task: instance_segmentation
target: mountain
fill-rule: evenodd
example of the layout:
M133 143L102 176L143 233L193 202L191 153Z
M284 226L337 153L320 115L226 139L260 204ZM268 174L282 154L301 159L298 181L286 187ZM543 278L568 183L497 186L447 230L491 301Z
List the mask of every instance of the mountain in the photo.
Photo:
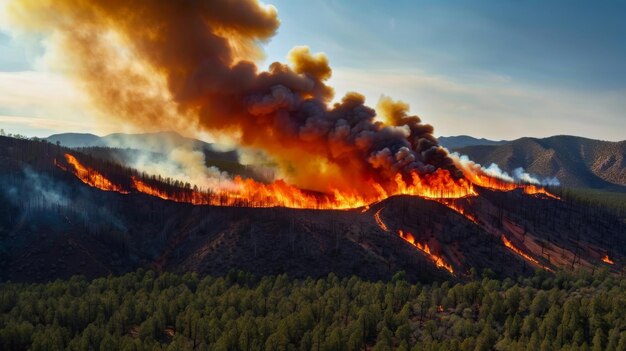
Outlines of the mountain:
M44 139L47 141L53 143L59 142L62 146L74 148L79 147L101 147L105 146L115 148L126 148L139 149L152 152L166 153L175 148L180 147L186 147L192 149L213 149L212 144L196 139L184 137L177 133L169 132L141 133L137 134L115 133L101 137L92 134L70 133L54 134Z
M486 166L495 162L500 168L510 173L516 168L522 167L528 172L541 178L557 177L562 185L568 187L601 189L611 191L626 191L626 141L615 142L596 140L573 136L560 135L541 139L535 138L522 138L499 145L478 145L453 148L456 152L467 155L474 161Z
M223 275L234 268L260 275L287 273L291 277L323 277L332 272L339 276L355 275L368 280L389 279L398 271L405 271L410 281L463 280L473 267L479 271L489 267L499 278L530 275L537 269L593 269L597 266L607 266L619 270L626 257L626 222L602 208L570 201L564 193L560 201L551 197L527 195L519 190L503 192L477 188L479 196L442 202L413 196L395 196L367 207L347 210L317 210L276 207L266 208L196 205L165 200L133 190L121 192L105 191L86 185L73 174L63 155L71 152L94 175L101 174L115 184L131 178L146 181L140 173L82 153L45 142L0 137L0 279L25 282L46 281L82 274L88 277L115 275L143 268L179 273L196 272L202 275ZM607 255L613 260L613 267L601 260ZM166 187L153 178L152 183L157 189ZM179 188L178 192L190 192L189 188Z
M239 161L239 155L237 151L233 150L222 151L215 148L213 144L196 139L184 137L174 132L158 132L154 133L129 134L121 133L111 134L101 137L92 134L70 133L56 134L43 139L55 145L58 141L62 147L81 148L83 152L90 154L96 157L118 162L125 164L141 155L157 159L167 159L174 150L198 151L204 154L206 166L214 166L231 173L246 174L246 169Z
M106 146L106 143L103 138L93 134L85 133L64 133L60 134L56 134L52 135L44 139L51 143L56 144L57 142L66 147L85 147L102 146Z
M447 137L443 136L437 138L440 145L450 150L464 147L468 146L485 145L501 145L506 143L507 141L503 140L497 141L480 138L480 139L465 135L458 136L451 136Z

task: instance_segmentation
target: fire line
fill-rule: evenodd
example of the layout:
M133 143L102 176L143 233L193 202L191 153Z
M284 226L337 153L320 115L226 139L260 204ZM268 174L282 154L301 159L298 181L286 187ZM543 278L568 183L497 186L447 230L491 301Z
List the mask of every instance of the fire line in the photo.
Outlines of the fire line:
M390 192L380 184L373 182L369 193L363 194L356 190L350 191L340 191L334 188L325 193L306 191L280 180L267 184L236 176L232 180L232 187L225 189L210 189L210 191L200 191L188 189L168 191L135 176L130 179L130 189L114 183L99 172L80 163L77 158L70 154L65 154L66 163L73 168L72 173L84 183L102 190L111 191L127 194L134 191L172 201L189 203L198 205L261 207L282 207L316 209L350 209L364 207L383 200L393 195L411 195L438 201L476 223L476 218L466 213L464 209L453 202L454 199L474 196L478 196L473 187L473 183L464 178L454 179L446 169L439 169L432 173L418 175L414 171L410 180L405 180L399 173L395 178L395 185ZM520 187L520 184L511 184L501 187L502 181L487 181L482 177L478 177L479 181L478 186L500 184L498 189L509 190ZM529 185L524 188L526 193L550 194L543 189ZM58 167L65 170L71 169L55 161Z
M431 252L431 251L428 245L429 244L417 242L414 237L410 232L406 232L398 229L398 234L400 237L426 255L427 257L433 261L438 268L442 268L446 270L451 274L454 274L454 270L450 264L446 263L442 257Z
M84 183L92 187L107 191L113 191L125 194L129 192L124 190L120 186L113 183L99 172L93 169L84 166L73 156L69 154L65 154L66 161L72 166L74 170L72 173L80 180ZM67 169L57 163L58 167L66 171Z
M389 232L389 230L385 223L384 223L380 217L380 212L381 212L383 208L381 208L376 212L374 216L376 222L381 229L386 232Z
M602 261L608 264L613 265L614 263L614 261L609 258L608 254L606 255L602 258Z
M539 261L532 257L513 245L511 241L510 241L503 235L502 234L501 238L505 246L513 252L522 257L526 260L538 265Z

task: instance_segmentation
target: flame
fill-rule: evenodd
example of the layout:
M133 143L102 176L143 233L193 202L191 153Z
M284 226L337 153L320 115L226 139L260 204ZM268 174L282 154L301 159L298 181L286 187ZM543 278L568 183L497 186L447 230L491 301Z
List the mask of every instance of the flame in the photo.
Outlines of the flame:
M99 172L93 169L83 166L72 154L64 154L65 158L69 165L71 165L74 169L73 174L75 174L78 179L92 187L107 191L113 191L125 194L129 192L123 190L122 187L113 183ZM60 165L55 161L56 165L67 172L67 168Z
M130 177L130 187L126 188L111 181L99 172L82 164L72 154L64 154L68 165L54 161L55 165L65 171L70 171L84 183L102 190L127 194L134 191L168 200L199 205L261 207L282 207L320 209L341 209L362 208L362 212L366 212L373 205L393 195L411 195L429 198L442 204L462 215L474 223L478 223L477 218L466 211L462 204L455 200L479 195L475 191L473 185L499 190L506 191L522 188L525 194L534 195L540 194L555 199L560 199L538 186L511 183L483 174L464 171L465 178L454 179L447 170L441 169L429 174L421 175L412 172L410 180L405 180L399 173L395 178L395 186L390 190L375 182L371 182L371 192L367 194L334 190L324 193L314 192L301 189L280 180L267 184L236 176L229 188L206 191L176 188L167 189L159 183L155 185L136 176ZM407 242L428 256L438 268L442 268L454 275L454 269L442 257L432 252L428 244L417 242L411 233L398 230L399 236ZM503 234L501 238L506 247L529 262L540 266L539 261L513 245ZM377 224L383 231L390 232L389 228L383 221L380 215L383 207L373 215ZM611 264L615 264L606 254L602 261Z
M602 258L602 261L608 264L613 265L614 263L614 261L609 258L608 254L606 255Z
M450 274L454 274L454 270L450 264L446 263L442 257L434 254L426 243L422 244L422 243L416 241L414 237L410 232L406 232L402 230L398 230L398 235L407 242L412 245L425 254L435 263L436 267L446 269ZM375 213L374 217L376 222L381 229L387 232L391 231L382 220L380 216L380 212L384 209L382 208Z
M374 214L375 220L379 227L384 231L389 232L389 230L385 223L384 223L380 217L380 212L381 212L383 208L381 208Z
M423 175L412 173L410 181L405 181L399 173L395 179L393 189L388 191L380 184L372 181L370 192L366 195L357 191L349 192L332 189L326 193L320 193L303 190L280 180L267 184L237 176L232 180L233 186L228 189L219 189L207 192L189 190L173 192L169 192L136 177L131 177L131 183L132 189L125 189L118 185L114 184L98 172L81 164L75 157L69 154L65 154L66 161L73 166L75 170L74 174L82 181L89 185L103 190L120 192L126 194L132 190L168 200L203 205L266 207L280 206L284 207L318 209L347 209L365 207L394 195L412 195L435 199L450 199L476 195L471 183L463 179L454 179L447 170L440 169L432 173ZM59 168L65 168L58 164Z
M465 177L472 183L481 187L495 190L506 191L510 191L515 189L519 187L519 185L514 183L503 180L493 176L488 175L474 169L470 169L460 164L459 165Z
M530 195L538 195L540 194L553 199L560 200L560 197L557 196L550 193L543 187L531 184L517 183L498 178L498 177L487 174L480 169L457 161L455 164L463 173L464 177L474 184L484 188L501 191L511 191L517 189L523 189L524 193Z
M476 217L466 212L466 211L463 207L458 204L455 203L454 199L436 199L434 200L446 206L451 209L460 214L472 222L476 224L478 224Z
M349 209L363 207L365 211L373 204L394 195L412 195L435 200L445 205L477 224L477 219L452 200L476 195L473 184L500 190L510 190L523 187L526 194L542 194L556 198L542 188L530 185L525 186L506 182L483 174L469 172L465 169L466 178L454 179L448 170L439 169L432 173L420 174L412 172L408 180L398 173L392 183L385 186L372 180L369 189L364 193L357 190L343 191L332 189L324 193L304 190L280 180L268 184L236 176L228 189L212 189L208 191L199 191L187 189L179 191L169 191L133 176L130 189L125 189L121 186L113 183L100 173L83 165L73 155L65 154L66 161L74 167L74 173L80 180L89 185L103 190L120 192L125 194L135 191L168 200L199 205L264 207L282 207L316 209ZM65 169L62 165L56 163L60 168Z
M521 250L513 245L503 234L501 238L505 246L515 253L527 260L535 264L539 264L539 261L525 253Z
M454 271L451 265L445 262L445 260L440 256L432 253L428 245L429 244L417 242L414 237L410 232L405 232L401 230L398 230L398 235L403 239L412 245L425 254L433 261L438 268L442 268L446 270L451 274L454 274Z
M137 191L153 196L158 197L162 199L175 201L180 203L179 198L173 196L169 196L166 191L161 190L151 186L144 182L138 179L134 176L131 177L133 186ZM192 200L191 203L200 204Z
M540 187L533 185L527 185L525 186L524 187L524 193L531 195L535 195L539 194L558 200L562 199L561 198L548 192L545 188Z

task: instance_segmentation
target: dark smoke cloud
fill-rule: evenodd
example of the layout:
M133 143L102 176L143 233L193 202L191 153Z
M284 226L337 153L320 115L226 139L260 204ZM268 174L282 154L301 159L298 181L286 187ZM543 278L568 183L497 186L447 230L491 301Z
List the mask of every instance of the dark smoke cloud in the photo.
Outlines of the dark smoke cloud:
M422 123L419 117L408 115L408 105L383 98L378 107L382 120L376 116L375 110L366 106L362 94L350 93L332 106L333 89L325 84L333 72L324 54L312 54L307 47L297 47L288 52L289 65L276 62L265 72L259 72L253 62L262 56L260 45L274 35L279 25L276 9L251 0L172 1L66 0L48 2L39 0L15 1L9 5L12 16L24 29L51 34L63 52L63 59L71 63L72 71L84 85L97 105L109 116L145 129L160 127L188 130L200 129L216 133L227 133L243 145L261 148L278 161L289 180L301 186L321 190L335 189L367 192L373 180L391 189L398 173L410 180L410 172L428 173L438 168L455 169L446 152L438 146L431 126Z

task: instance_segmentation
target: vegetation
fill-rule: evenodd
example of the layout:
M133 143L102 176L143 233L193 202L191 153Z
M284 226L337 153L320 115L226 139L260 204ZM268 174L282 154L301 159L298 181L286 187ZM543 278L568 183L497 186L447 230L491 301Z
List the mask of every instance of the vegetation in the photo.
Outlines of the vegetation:
M100 278L89 282L81 277L44 284L26 284L4 283L0 286L0 350L31 350L151 350L156 349L179 350L360 350L364 349L389 350L626 350L626 280L603 271L572 276L563 274L549 275L539 272L532 278L493 280L488 269L480 278L474 270L471 281L455 284L448 282L425 285L412 285L406 282L401 271L390 282L368 282L355 277L340 279L332 274L323 279L290 280L286 275L257 278L249 274L232 271L225 277L199 277L194 274L178 275L139 270L119 277Z
M569 199L588 206L603 206L618 214L621 218L626 218L626 192L614 192L602 190L586 188L572 188L570 189L565 189L561 192Z

